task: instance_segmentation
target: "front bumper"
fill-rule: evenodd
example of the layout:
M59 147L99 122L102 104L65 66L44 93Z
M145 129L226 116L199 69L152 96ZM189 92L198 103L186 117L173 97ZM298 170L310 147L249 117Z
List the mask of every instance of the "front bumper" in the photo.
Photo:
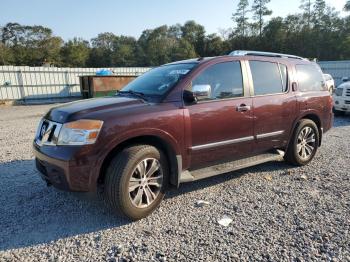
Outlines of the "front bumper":
M333 96L334 104L334 109L340 111L350 112L350 97L347 97Z
M89 154L87 154L83 147L65 146L40 146L33 142L33 149L35 157L36 168L40 173L41 177L48 183L61 190L68 191L85 192L94 191L95 188L92 184L91 179L92 175L97 173L95 162Z

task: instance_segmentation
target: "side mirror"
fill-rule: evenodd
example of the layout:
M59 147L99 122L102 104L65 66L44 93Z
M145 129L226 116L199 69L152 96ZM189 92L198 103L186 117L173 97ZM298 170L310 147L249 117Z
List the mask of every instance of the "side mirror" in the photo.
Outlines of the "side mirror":
M193 95L196 99L197 100L202 100L209 99L211 96L211 86L209 85L195 85L192 87L192 91Z

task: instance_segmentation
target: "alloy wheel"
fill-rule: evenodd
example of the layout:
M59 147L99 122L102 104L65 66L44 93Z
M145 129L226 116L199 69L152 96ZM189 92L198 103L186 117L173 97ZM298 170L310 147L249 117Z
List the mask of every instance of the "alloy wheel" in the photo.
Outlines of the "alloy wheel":
M162 169L160 163L157 159L153 158L148 158L143 160L137 165L132 174L130 178L128 187L130 200L135 207L140 208L145 208L151 205L157 198L159 194L162 187L163 181L163 174Z
M301 159L305 161L306 160L307 160L311 157L315 150L316 146L316 138L315 140L316 135L315 132L312 127L306 126L300 132L298 136L297 147L297 152Z

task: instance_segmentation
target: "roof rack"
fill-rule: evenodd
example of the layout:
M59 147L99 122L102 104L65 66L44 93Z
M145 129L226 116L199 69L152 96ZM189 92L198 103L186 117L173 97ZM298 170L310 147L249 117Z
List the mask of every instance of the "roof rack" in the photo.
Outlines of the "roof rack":
M293 55L278 53L267 52L255 51L239 50L235 50L228 55L233 56L258 56L273 57L284 58L288 58L295 59L304 60L308 61L308 59L301 57Z

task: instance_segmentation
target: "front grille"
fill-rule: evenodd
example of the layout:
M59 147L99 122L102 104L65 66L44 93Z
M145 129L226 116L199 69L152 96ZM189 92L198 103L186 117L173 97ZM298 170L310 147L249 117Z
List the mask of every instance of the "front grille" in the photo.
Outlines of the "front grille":
M62 126L63 125L46 119L42 119L39 124L36 136L35 137L35 142L39 145L56 145L57 143L59 133Z
M350 98L350 88L349 88L345 90L345 96L349 96Z
M345 104L350 105L350 101L345 101Z

